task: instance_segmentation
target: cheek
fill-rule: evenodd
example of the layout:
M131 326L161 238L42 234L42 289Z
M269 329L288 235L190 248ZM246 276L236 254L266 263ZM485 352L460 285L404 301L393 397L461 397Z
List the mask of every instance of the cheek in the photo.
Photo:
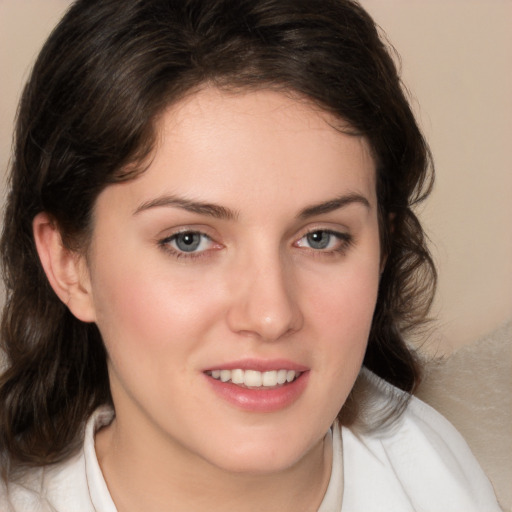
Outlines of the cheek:
M369 331L376 301L379 283L378 265L367 266L363 265L355 265L339 271L341 272L331 274L323 283L317 281L310 283L309 287L312 291L309 296L309 307L314 317L328 329L334 333L363 332Z
M208 284L198 279L186 279L179 273L172 273L158 265L147 262L144 266L128 259L118 259L116 264L104 262L94 275L95 289L94 301L98 326L111 357L119 344L125 349L151 351L177 350L181 339L192 345L197 333L216 316L215 300L211 293L207 293Z
M341 379L348 382L357 375L365 352L374 312L377 296L379 281L378 263L367 266L363 264L352 266L334 276L322 286L318 285L314 287L310 296L308 308L310 312L310 318L314 331L311 335L323 342L323 350L316 350L315 356L326 372L332 375L334 381Z
M350 266L350 271L341 271L333 276L322 286L318 285L313 289L308 303L310 326L307 338L314 340L314 349L312 353L312 366L315 370L310 382L315 383L315 389L321 389L313 398L313 408L318 417L324 418L326 425L330 424L342 408L353 386L361 367L365 353L377 296L379 277L378 264L367 267ZM319 396L326 397L320 401Z

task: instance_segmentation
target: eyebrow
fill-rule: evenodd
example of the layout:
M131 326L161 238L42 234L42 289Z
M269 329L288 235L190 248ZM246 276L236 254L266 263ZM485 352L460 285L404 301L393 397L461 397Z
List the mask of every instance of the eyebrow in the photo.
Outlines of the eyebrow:
M162 207L177 207L193 213L204 215L223 220L234 220L238 217L238 213L223 206L176 197L177 196L164 196L145 202L138 206L134 212L134 215L153 208Z
M135 215L147 210L160 207L177 207L193 213L204 215L223 220L236 220L238 217L238 212L222 206L214 204L190 200L170 195L166 195L145 202L138 206L134 212ZM369 201L363 196L359 194L354 193L343 195L327 201L309 206L301 210L297 217L303 219L331 212L342 208L354 203L361 204L370 210L371 207Z
M370 202L364 196L354 193L343 195L328 201L306 207L300 212L298 217L303 219L327 213L340 209L354 203L364 205L367 209L371 209Z

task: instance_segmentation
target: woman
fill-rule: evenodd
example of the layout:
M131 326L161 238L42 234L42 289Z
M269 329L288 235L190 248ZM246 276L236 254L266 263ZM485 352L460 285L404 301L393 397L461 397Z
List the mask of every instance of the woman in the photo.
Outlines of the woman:
M431 188L430 155L402 91L395 67L370 18L355 2L335 0L243 1L100 0L75 2L43 48L21 100L2 248L8 298L2 322L2 342L9 363L0 383L3 475L2 507L17 510L321 510L498 510L491 488L463 441L441 417L410 395L420 378L420 365L403 337L427 315L436 276L419 223L411 209Z

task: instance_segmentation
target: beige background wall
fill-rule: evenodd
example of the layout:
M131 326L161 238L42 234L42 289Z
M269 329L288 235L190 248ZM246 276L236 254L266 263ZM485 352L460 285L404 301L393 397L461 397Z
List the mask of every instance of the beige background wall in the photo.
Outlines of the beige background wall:
M500 326L512 317L512 32L512 0L362 0L363 4L383 28L401 55L405 82L413 92L414 104L435 156L437 171L437 184L433 195L421 214L432 241L432 249L439 267L440 280L435 312L438 319L429 342L429 349L443 353L469 343ZM69 0L0 0L0 169L5 170L9 156L12 126L18 96L31 64L42 42L68 4Z
M439 267L439 292L435 310L438 314L437 330L434 334L431 346L445 352L480 338L512 317L512 9L512 0L362 0L363 4L385 30L402 57L404 79L416 99L416 109L432 149L436 163L437 179L436 188L422 215L432 241L432 249Z

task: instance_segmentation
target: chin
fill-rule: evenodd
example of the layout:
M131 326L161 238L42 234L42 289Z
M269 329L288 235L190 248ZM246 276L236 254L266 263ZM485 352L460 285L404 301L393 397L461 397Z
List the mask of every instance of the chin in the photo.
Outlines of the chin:
M251 436L244 435L241 439L236 436L226 436L223 441L216 446L225 445L225 439L231 439L231 443L221 452L217 450L208 457L210 463L226 472L251 475L262 475L282 472L288 470L299 462L316 447L321 448L325 433L310 438L304 433L296 438L289 432L284 433Z
M266 451L263 456L260 449L259 453L246 453L243 457L239 455L228 457L221 457L213 464L220 469L228 473L234 473L240 475L254 476L261 475L261 476L280 473L289 469L299 462L302 457L296 453L292 454L286 454L280 453L269 456Z

